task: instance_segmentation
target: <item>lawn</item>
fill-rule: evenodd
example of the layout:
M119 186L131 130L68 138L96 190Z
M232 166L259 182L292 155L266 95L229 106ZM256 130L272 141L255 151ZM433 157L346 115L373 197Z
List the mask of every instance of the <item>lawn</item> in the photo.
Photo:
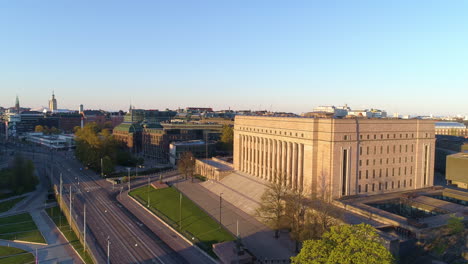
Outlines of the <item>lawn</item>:
M230 241L236 239L226 229L220 228L219 223L208 215L193 202L185 196L182 196L182 214L181 229L179 225L180 215L179 213L180 209L180 193L174 188L155 189L152 187L145 186L131 191L130 195L138 200L142 204L147 206L148 190L149 192L151 205L150 209L168 223L175 228L186 237L194 242L201 248L214 257L212 250L212 244L226 241Z
M0 246L0 264L7 264L28 263L33 263L35 262L35 258L33 254L29 253L26 251L16 248L12 247Z
M0 239L13 240L19 240L33 242L42 243L46 243L43 237L29 213L20 214L1 218L0 219Z
M26 197L21 197L19 198L18 198L2 202L0 202L0 213L6 212L7 211L14 207L17 203L24 199Z
M84 248L74 231L71 228L67 220L63 214L58 206L54 206L56 207L47 208L46 211L49 216L64 235L69 242L75 249L80 255L86 263L94 263L91 257L88 252L89 251L84 251Z

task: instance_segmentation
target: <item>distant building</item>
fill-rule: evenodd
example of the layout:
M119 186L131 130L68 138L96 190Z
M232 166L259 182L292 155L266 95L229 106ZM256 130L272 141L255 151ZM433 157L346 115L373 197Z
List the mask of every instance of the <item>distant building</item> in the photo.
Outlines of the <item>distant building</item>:
M195 158L209 158L213 156L215 152L215 142L212 141L206 142L202 140L193 140L191 141L186 141L174 142L170 144L169 149L169 160L172 165L176 165L182 154L186 152L191 152Z
M454 154L447 156L446 163L446 179L449 184L454 184L458 186L456 187L468 189L468 144L465 144L462 148L462 152Z
M49 110L52 112L56 112L58 110L57 105L57 100L56 100L54 92L53 91L51 100L49 100Z
M335 117L339 117L337 118L344 117L345 117L351 109L346 105L341 107L329 106L319 106L314 108L313 111L313 112L318 113L325 113L332 114L334 118Z
M468 130L464 124L456 122L436 122L435 125L435 131L436 135L446 135L455 136L468 137Z
M197 113L206 112L213 112L213 109L212 108L198 107L187 107L186 110L188 112L199 112Z

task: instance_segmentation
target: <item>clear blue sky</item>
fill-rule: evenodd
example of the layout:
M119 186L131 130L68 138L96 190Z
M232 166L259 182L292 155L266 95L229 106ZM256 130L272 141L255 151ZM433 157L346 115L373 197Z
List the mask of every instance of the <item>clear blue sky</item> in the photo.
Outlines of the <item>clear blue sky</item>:
M45 106L54 89L60 108L76 108L81 102L86 108L127 109L130 101L139 108L173 108L189 106L203 106L218 109L260 109L297 112L310 111L314 106L331 104L340 105L346 103L355 108L366 107L383 108L390 112L430 114L468 114L468 1L354 1L350 0L296 1L222 1L117 1L16 0L0 2L0 106L12 106L18 93L22 105L32 107Z

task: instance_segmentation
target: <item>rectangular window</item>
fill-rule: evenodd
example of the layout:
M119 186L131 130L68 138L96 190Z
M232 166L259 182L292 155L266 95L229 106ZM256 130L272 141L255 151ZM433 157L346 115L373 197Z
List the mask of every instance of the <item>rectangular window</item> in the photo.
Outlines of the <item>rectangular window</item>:
M342 172L342 195L346 195L347 193L347 181L348 173L347 169L348 155L348 151L349 150L345 149L343 151L343 156L342 165L343 163Z
M368 179L368 170L366 170L366 179Z
M372 192L376 191L375 190L375 184L373 182L372 187Z
M410 188L412 185L412 179L410 179L409 184Z
M361 193L361 185L358 185L358 193Z
M382 185L383 184L379 183L379 192L381 189Z
M361 171L359 171L358 175L358 179L361 179Z
M368 184L365 184L365 192L368 192Z

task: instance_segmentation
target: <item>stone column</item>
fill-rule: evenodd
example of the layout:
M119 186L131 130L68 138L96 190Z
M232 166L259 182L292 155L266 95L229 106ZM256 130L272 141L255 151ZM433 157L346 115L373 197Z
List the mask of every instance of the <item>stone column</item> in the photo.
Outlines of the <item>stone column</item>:
M282 145L281 162L281 183L282 185L286 184L286 180L287 160L287 142L283 141L282 140Z
M285 183L288 188L291 186L292 173L291 171L292 151L292 143L288 142L287 143L287 148L286 167L286 172Z
M295 190L297 189L297 178L298 174L297 174L298 156L298 151L297 144L295 143L293 143L292 162L292 183L291 188Z
M247 153L247 171L245 171L249 174L251 174L251 167L252 151L252 137L250 136L248 136Z
M266 179L267 165L267 139L265 138L263 138L263 144L262 150L263 154L262 155L263 159L262 166L263 164L262 171L262 179Z
M258 141L258 137L254 137L254 172L254 176L258 177L258 164L259 158L258 145L259 145Z
M282 143L280 140L276 140L276 172L274 181L276 184L281 177L281 159Z
M303 191L303 153L304 149L302 144L299 144L298 149L298 185L298 189L301 191Z
M271 140L269 139L267 139L267 166L266 175L265 179L269 181L271 180Z

